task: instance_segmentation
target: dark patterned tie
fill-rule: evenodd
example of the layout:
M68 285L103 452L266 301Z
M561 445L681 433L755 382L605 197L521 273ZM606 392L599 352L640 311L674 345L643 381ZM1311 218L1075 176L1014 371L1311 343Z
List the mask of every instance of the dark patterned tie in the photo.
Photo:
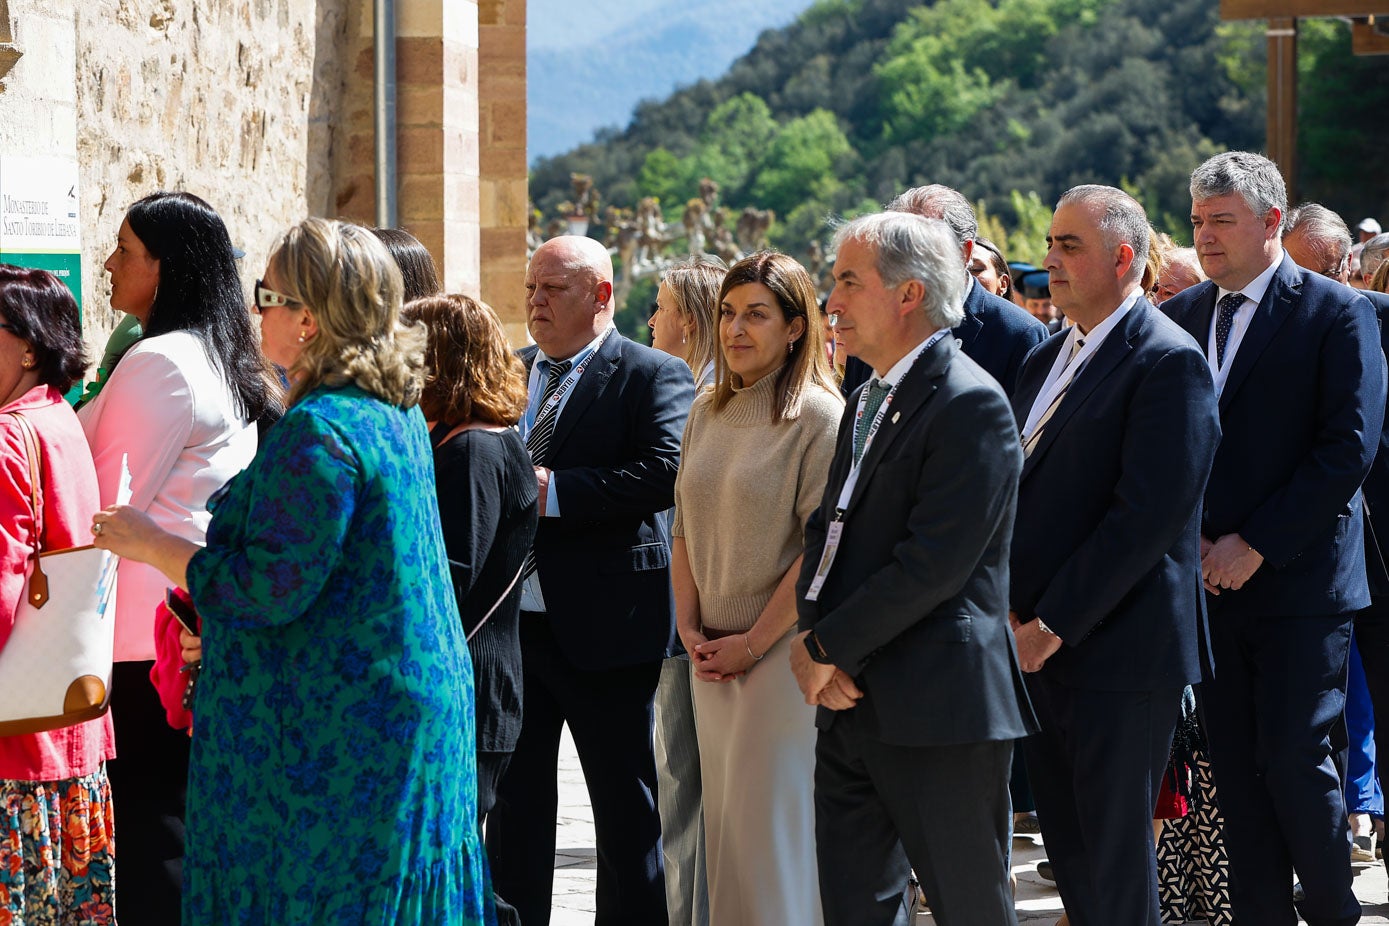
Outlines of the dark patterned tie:
M527 447L534 466L544 466L549 445L556 424L558 403L551 407L546 406L572 365L572 361L548 361L548 379L538 405L538 416L527 437Z
M1216 370L1223 369L1225 362L1225 355L1228 342L1232 329L1236 312L1242 305L1246 297L1241 293L1236 292L1227 295L1219 299L1216 324L1216 347L1217 359Z
M572 365L571 360L549 362L547 383L538 404L538 416L527 437L527 447L534 466L543 466L547 457L550 440L554 430L559 402L552 407L546 406ZM533 547L527 552L523 567L522 582L528 580L538 569Z
M869 386L863 413L856 422L854 434L853 453L854 464L858 464L864 452L867 435L872 422L891 388L887 383L875 378Z

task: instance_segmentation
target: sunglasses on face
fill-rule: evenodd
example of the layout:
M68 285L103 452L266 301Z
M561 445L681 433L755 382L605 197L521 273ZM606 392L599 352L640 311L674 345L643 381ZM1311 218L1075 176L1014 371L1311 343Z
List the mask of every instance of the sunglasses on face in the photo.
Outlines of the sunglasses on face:
M257 280L255 286L255 307L259 310L276 307L284 307L301 304L299 302L266 287L262 280Z

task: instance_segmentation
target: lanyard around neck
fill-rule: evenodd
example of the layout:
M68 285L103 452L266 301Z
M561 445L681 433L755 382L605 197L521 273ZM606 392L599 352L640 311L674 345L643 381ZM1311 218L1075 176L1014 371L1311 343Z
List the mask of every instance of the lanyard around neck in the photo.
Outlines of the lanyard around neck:
M842 487L836 507L836 520L842 520L860 476L863 462L867 459L872 443L882 424L898 389L923 354L943 337L951 333L951 329L941 329L929 338L916 352L903 375L892 386L872 420L864 437L863 448L858 461L854 463ZM866 412L867 396L874 380L870 380L868 385L860 391L855 419L855 428Z
M603 334L586 357L577 365L569 371L556 389L537 411L532 420L532 428L549 410L556 410L566 394L580 378L589 364L597 354L615 327L610 326ZM552 365L557 361L547 359L547 364Z

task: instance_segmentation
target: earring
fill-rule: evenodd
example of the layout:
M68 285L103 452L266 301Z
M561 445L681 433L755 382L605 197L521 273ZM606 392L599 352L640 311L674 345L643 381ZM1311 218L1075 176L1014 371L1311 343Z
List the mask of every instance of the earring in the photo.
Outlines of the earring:
M34 364L34 360L26 357L22 360L22 364L21 364L24 369L29 369L33 368Z
M793 351L795 342L793 339L792 341L788 341L787 346L787 351L789 356Z
M304 343L306 339L304 334L300 334L297 339L298 343Z

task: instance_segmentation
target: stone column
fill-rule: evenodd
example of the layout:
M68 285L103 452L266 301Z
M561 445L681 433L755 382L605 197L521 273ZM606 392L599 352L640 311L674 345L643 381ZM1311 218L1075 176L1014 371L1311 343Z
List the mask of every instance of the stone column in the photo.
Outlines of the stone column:
M496 310L515 346L526 345L524 290L528 189L526 154L526 0L479 0L479 86L481 266L481 297Z
M397 4L397 119L399 224L418 238L436 259L446 291L480 295L478 216L478 0L409 0ZM360 0L358 26L355 33L355 67L347 88L350 125L346 156L339 162L336 204L341 218L375 225L372 102L372 0Z
M445 290L479 296L480 284L478 256L478 9L476 0L419 0L400 4L399 39L397 44L400 183L399 198L401 225L411 229L437 258Z

